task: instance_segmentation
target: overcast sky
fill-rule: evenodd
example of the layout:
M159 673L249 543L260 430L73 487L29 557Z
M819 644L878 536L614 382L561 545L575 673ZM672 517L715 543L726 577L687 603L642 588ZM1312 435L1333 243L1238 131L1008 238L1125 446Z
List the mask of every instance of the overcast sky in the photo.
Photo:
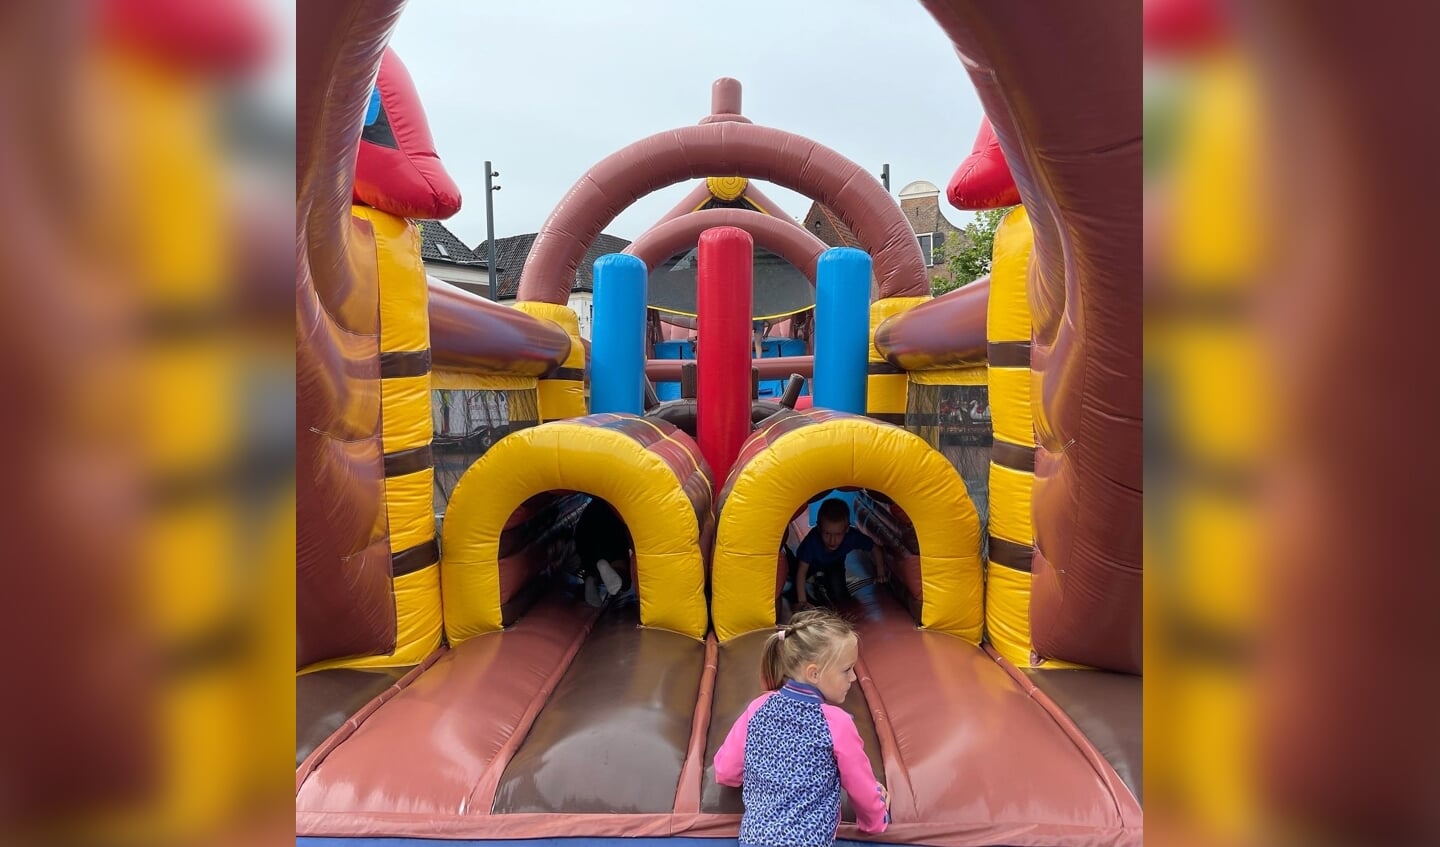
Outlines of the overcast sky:
M391 43L415 79L442 159L464 193L464 207L447 225L466 243L475 247L485 240L484 160L492 159L503 189L494 196L496 237L537 232L558 201L587 169L609 154L649 134L695 123L709 112L711 83L722 75L737 78L744 86L743 112L750 120L814 139L879 174L882 163L890 162L892 192L923 178L942 188L971 147L982 113L974 90L949 42L918 2L898 0L724 0L615 0L609 3L580 0L410 0ZM605 231L633 241L688 192L693 183L673 186L642 199L620 215ZM808 199L770 183L761 188L793 218L805 215ZM962 227L971 215L952 209L941 200L947 218Z

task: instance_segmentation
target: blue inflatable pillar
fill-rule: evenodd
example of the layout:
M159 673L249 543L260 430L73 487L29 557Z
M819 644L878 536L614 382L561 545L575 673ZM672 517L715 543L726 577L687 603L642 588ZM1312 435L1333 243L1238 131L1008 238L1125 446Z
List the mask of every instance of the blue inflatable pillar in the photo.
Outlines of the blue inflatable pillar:
M868 254L856 248L831 248L821 255L817 268L814 373L814 406L862 415L866 413L869 331L869 304L872 262Z
M862 415L867 411L869 316L872 264L870 256L862 250L844 247L828 249L820 258L817 269L814 374L813 386L814 406ZM854 492L835 492L829 494L848 502L854 521ZM818 502L810 507L811 523L817 520Z
M590 364L591 382L590 413L626 413L638 415L643 413L645 353L645 332L648 271L643 261L635 256L610 253L597 259L594 266L594 300Z

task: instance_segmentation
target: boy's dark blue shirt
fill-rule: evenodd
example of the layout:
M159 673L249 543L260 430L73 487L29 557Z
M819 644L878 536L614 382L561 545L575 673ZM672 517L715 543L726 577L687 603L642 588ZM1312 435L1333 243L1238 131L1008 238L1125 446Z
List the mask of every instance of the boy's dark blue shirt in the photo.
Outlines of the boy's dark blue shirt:
M825 570L835 567L842 567L849 553L856 550L871 552L874 545L872 540L853 526L849 527L840 545L833 551L827 549L823 542L820 525L816 524L807 535L796 550L797 561L808 563L813 572Z

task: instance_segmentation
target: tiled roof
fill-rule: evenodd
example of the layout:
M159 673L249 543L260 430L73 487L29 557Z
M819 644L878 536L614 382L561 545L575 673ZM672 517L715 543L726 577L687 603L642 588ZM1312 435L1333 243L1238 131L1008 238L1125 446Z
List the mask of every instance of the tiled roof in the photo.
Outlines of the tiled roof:
M486 264L483 255L477 255L456 236L438 221L432 220L417 220L416 224L420 227L422 238L421 254L424 261L446 262L459 265Z
M523 267L538 233L519 235L496 239L497 288L499 298L515 297ZM593 264L602 255L621 252L632 243L625 239L602 233L590 247L580 265L572 291L593 291ZM488 256L487 243L483 242L474 249L477 259L483 262Z
M813 202L804 222L806 228L817 235L820 240L830 247L861 247L858 238L831 209L818 202Z

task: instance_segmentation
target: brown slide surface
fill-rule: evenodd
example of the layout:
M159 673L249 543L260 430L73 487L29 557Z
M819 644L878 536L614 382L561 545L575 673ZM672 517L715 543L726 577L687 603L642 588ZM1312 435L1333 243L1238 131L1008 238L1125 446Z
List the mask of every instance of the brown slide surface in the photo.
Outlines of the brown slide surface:
M305 674L296 678L296 767L348 719L373 699L399 681L410 668L393 668L376 670L334 669Z
M692 718L703 672L705 643L660 629L640 629L634 607L603 615L529 732L500 781L492 809L493 813L670 813L674 807L678 783L690 739Z
M468 640L446 653L399 694L378 709L314 768L296 795L297 834L355 834L401 828L432 818L489 812L489 797L503 769L503 749L545 700L587 630L594 611L561 597L546 597L511 629Z
M886 840L922 842L939 838L955 844L971 831L984 844L1043 843L1053 845L1140 844L1140 808L1113 770L1083 737L1068 731L985 651L958 638L917 629L907 612L891 597L866 588L849 611L858 617L863 677L891 780L892 826Z
M1093 670L1028 668L1024 672L1036 686L1060 707L1111 765L1138 800L1142 799L1143 748L1142 681L1141 676Z

